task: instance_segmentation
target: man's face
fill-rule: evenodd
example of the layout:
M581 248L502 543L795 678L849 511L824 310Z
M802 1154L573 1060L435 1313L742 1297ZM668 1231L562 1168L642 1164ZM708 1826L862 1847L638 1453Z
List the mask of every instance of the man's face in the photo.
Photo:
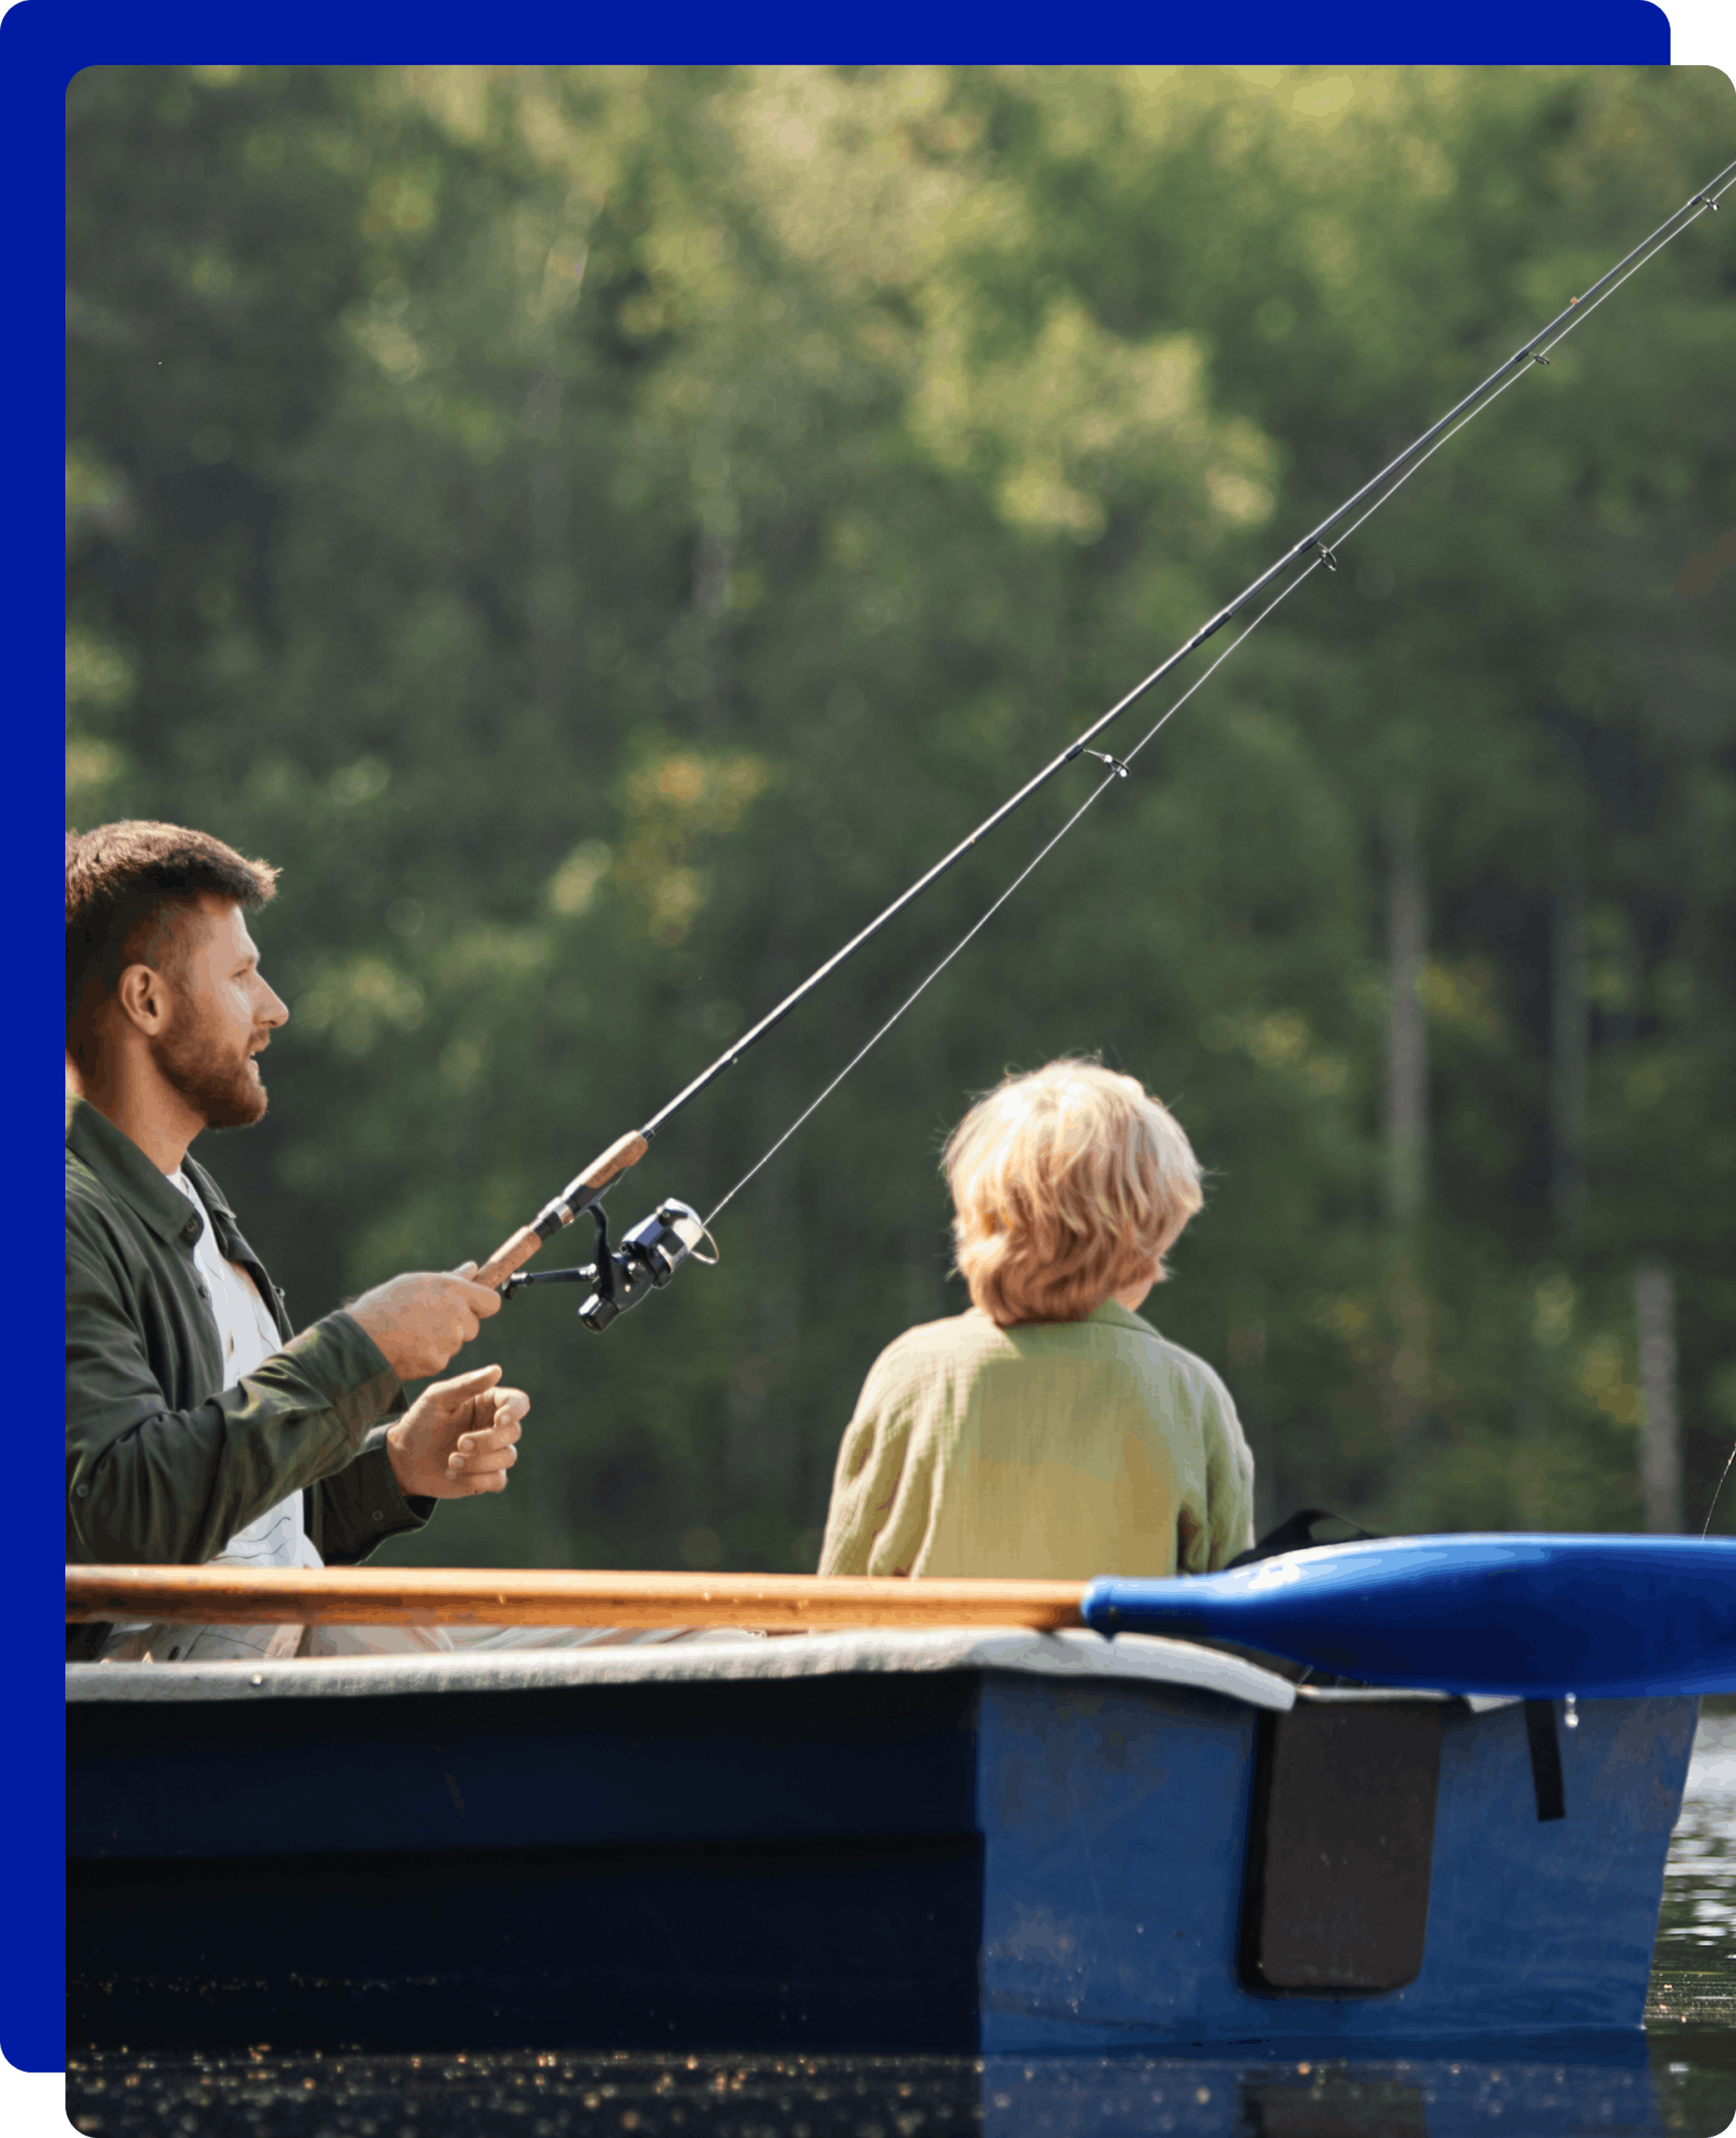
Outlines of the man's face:
M268 1044L271 1032L287 1020L288 1009L260 975L257 952L239 905L204 894L194 911L182 918L163 972L174 1008L168 1028L153 1042L153 1055L163 1077L209 1127L238 1127L256 1122L266 1111L267 1095L255 1057Z

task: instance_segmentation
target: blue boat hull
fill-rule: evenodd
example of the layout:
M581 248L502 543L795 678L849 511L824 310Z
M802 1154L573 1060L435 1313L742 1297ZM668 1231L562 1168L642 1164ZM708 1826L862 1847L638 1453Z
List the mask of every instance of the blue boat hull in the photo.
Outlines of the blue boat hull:
M807 1652L802 1673L722 1682L616 1673L506 1685L477 1657L438 1677L305 1664L212 1667L187 1694L158 1666L147 1697L123 1697L112 1667L83 1667L89 1694L69 1706L69 2042L199 2046L791 2048L976 2051L1280 2048L1335 2052L1636 2029L1641 2021L1668 1844L1687 1768L1696 1703L1680 1698L1587 1701L1559 1743L1563 1817L1544 1819L1524 1710L1416 1696L1364 1705L1354 1784L1393 1806L1389 1872L1371 1879L1351 1821L1343 1882L1307 1885L1310 1801L1272 1749L1310 1745L1334 1709L1238 1662L1251 1697L1111 1672L1078 1636L1008 1640L1041 1667L940 1658L927 1635L889 1643L909 1664L824 1667L825 1641L758 1646ZM1288 1848L1313 1920L1265 1926L1314 1988L1263 1980L1253 1918L1262 1876L1280 1893ZM1389 1955L1415 1934L1415 1976L1389 1988L1324 1986L1370 1952ZM1383 1758L1408 1729L1424 1755Z
M1022 1686L993 1692L984 1750L986 1795L1017 1813L991 1821L987 1833L982 2041L987 2049L1293 2044L1321 2052L1640 2026L1666 1859L1691 1746L1695 1702L1633 1700L1582 1704L1578 1729L1561 1734L1566 1817L1540 1821L1522 1710L1444 1709L1422 1964L1413 1982L1384 1992L1311 1994L1257 1987L1241 1965L1256 1723L1245 1713L1209 1711L1190 1716L1186 1759L1175 1758L1174 1719L1149 1701L1121 1698L1068 1721L1086 1758L1055 1761L1053 1711Z

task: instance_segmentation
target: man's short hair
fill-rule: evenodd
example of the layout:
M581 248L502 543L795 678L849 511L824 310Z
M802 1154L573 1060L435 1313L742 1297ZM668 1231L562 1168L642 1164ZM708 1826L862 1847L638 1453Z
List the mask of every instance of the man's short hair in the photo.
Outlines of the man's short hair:
M85 1065L94 1042L95 1018L130 964L163 964L173 956L178 923L205 893L251 910L261 906L275 895L278 869L248 858L207 833L161 822L131 819L66 837L66 1004L68 1052Z
M1084 1060L1064 1057L1033 1073L1010 1078L978 1101L948 1140L943 1163L955 1206L956 1259L975 1305L1001 1327L1082 1320L1107 1297L1162 1271L1161 1258L1202 1203L1199 1164L1178 1122L1137 1080Z

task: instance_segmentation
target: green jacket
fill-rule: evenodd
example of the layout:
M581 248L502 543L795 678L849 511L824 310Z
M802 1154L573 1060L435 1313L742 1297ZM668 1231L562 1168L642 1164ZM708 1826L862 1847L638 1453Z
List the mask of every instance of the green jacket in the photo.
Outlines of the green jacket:
M978 1309L905 1332L870 1369L840 1450L819 1570L823 1574L1089 1579L1105 1574L1166 1576L1214 1570L1251 1544L1252 1460L1227 1389L1207 1363L1163 1338L1151 1324L1111 1299L1080 1322L999 1328Z
M189 1159L185 1169L210 1211L220 1252L250 1271L285 1340L282 1350L227 1390L207 1293L193 1257L203 1220L130 1139L87 1102L68 1095L66 1110L66 1369L68 1564L199 1564L216 1557L232 1535L298 1487L304 1488L306 1533L327 1563L356 1564L387 1536L423 1525L434 1502L400 1494L385 1450L383 1422L407 1407L403 1389L377 1346L352 1316L337 1311L294 1336L283 1302L210 1175ZM108 1628L68 1626L68 1657L95 1656Z

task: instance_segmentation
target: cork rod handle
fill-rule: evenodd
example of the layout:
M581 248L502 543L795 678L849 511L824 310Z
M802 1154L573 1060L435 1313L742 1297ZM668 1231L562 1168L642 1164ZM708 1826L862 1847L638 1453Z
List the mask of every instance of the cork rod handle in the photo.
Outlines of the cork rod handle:
M648 1150L648 1140L636 1130L622 1135L563 1190L563 1200L580 1198L578 1206L581 1209L621 1174L637 1163ZM495 1289L532 1257L543 1243L543 1237L533 1225L523 1226L502 1243L476 1272L475 1281Z

